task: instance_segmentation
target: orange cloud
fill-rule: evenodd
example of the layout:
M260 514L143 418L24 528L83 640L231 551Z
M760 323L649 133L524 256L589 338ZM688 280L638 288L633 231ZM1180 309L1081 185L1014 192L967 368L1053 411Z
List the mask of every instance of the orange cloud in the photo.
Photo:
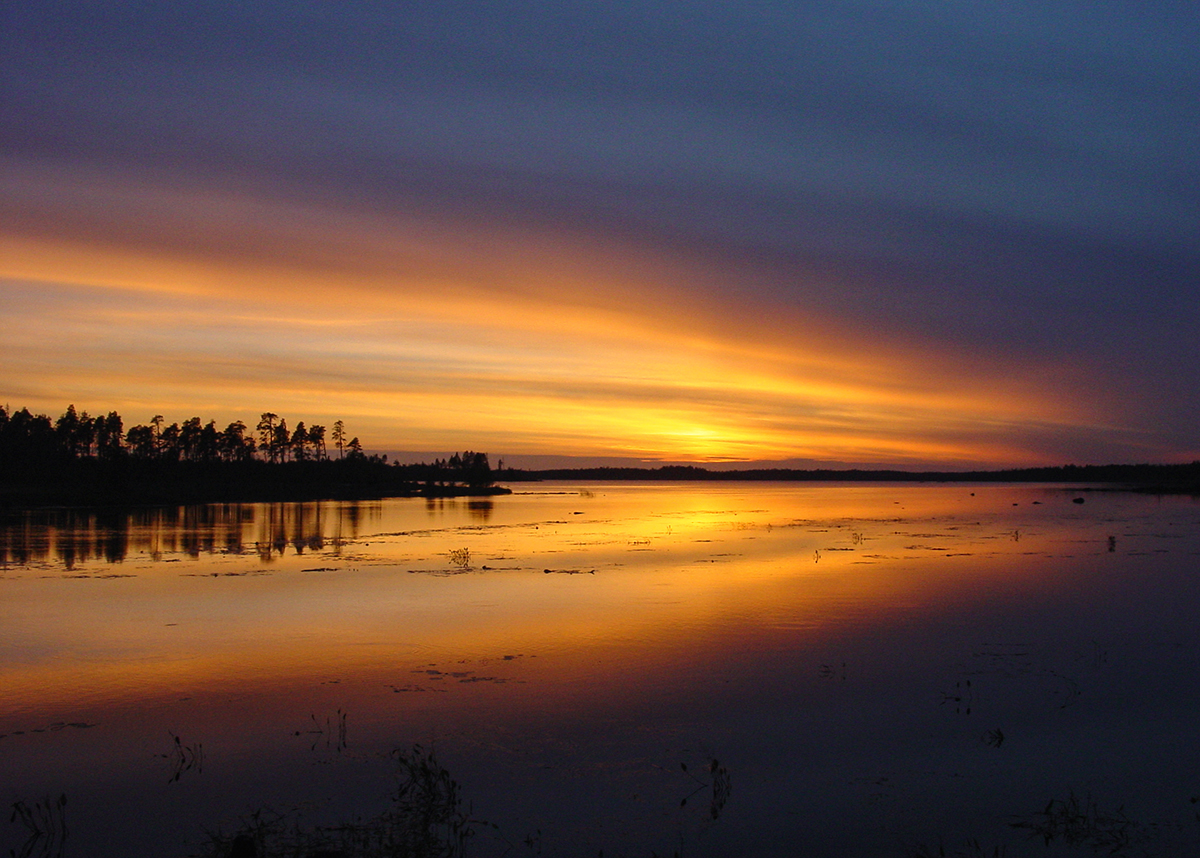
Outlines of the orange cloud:
M719 299L723 285L756 272L727 270L635 246L452 218L442 214L375 214L84 175L54 187L20 168L8 180L9 205L37 215L12 220L0 240L14 334L0 349L21 380L19 406L118 408L133 422L170 409L231 420L265 408L311 421L346 419L372 448L437 449L466 446L509 452L623 456L693 461L806 458L869 462L1033 464L1038 437L1102 422L1102 403L1079 403L1055 388L1020 381L1040 377L1036 367L994 366L885 338L842 321ZM87 197L86 217L71 200Z

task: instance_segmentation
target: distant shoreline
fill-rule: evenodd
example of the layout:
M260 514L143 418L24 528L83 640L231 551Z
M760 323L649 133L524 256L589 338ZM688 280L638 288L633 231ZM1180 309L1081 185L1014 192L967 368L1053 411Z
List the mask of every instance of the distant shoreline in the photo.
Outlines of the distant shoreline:
M1068 483L1160 494L1200 494L1200 461L1182 465L1135 465L1069 466L988 471L937 471L798 469L709 470L698 466L665 466L657 468L613 467L492 471L488 483L470 485L443 478L450 474L427 470L427 466L386 466L373 460L282 463L251 462L210 465L195 463L154 463L77 461L65 467L41 471L35 476L0 479L0 509L13 510L61 506L98 507L341 500L376 500L388 498L433 498L486 497L511 494L513 489L495 483L526 484L547 481L717 482Z
M710 470L702 467L673 465L656 468L610 467L553 469L506 469L492 473L499 482L516 483L558 480L621 481L749 481L812 482L955 482L1085 483L1117 485L1139 491L1200 494L1200 461L1169 466L1153 464L1064 466L994 470L960 471L923 471L847 469L786 469Z

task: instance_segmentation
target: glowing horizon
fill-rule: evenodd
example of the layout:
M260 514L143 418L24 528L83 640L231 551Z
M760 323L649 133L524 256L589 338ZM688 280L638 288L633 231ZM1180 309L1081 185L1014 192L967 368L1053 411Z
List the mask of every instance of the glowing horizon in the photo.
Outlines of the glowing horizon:
M103 243L47 231L4 234L1 277L28 298L16 308L26 316L4 346L11 366L22 366L22 384L5 392L13 407L118 411L132 424L157 413L247 422L262 409L310 423L344 420L369 450L485 449L504 456L542 455L704 463L801 460L935 467L1053 465L1068 453L1053 449L1054 437L1088 431L1106 418L1096 403L1073 402L1063 390L1013 382L1010 365L985 370L965 354L883 339L848 322L740 307L692 294L683 309L680 283L707 280L718 288L758 272L705 269L675 255L650 256L643 248L571 241L549 230L537 235L403 218L431 244L420 244L397 228L395 216L351 218L351 227L337 225L342 212L264 203L273 224L203 220L208 227L257 239L234 254L190 242L181 226L170 240L146 241L136 217L120 220L122 198L111 198ZM160 224L239 208L209 195L190 209L194 196L142 190L132 200L151 198ZM315 268L304 258L313 252L309 230L277 226L298 221L326 225L324 242L342 253L328 269ZM469 249L485 243L503 252L486 264L468 259ZM588 281L586 293L558 287L566 276ZM38 345L57 335L61 342L49 352ZM418 273L386 264L397 256ZM488 289L489 273L503 285Z

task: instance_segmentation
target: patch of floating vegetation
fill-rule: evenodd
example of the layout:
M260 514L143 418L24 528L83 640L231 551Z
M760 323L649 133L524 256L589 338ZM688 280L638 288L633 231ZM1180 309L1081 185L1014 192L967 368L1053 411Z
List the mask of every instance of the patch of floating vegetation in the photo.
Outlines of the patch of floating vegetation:
M131 573L99 573L81 572L79 573L67 574L56 576L41 576L44 577L58 577L63 579L84 580L94 580L124 578L132 578L137 576Z
M396 685L386 685L395 693L447 693L449 689L443 688L433 688L411 684L402 686Z
M62 722L61 721L51 723L43 727L33 728L26 730L14 730L7 733L0 733L0 739L11 736L18 736L58 732L65 729L89 729L98 725L94 722Z
M1090 795L1086 794L1081 798L1071 791L1066 799L1051 799L1043 809L1031 815L1029 819L1012 822L1012 828L1028 832L1030 840L1041 840L1048 847L1057 842L1070 847L1085 847L1097 853L1126 854L1125 850L1135 844L1148 842L1153 839L1152 834L1145 826L1129 818L1122 807L1114 809L1102 809Z
M221 572L189 573L182 573L181 577L215 578L226 577L255 577L276 574L272 571L257 569L248 570Z

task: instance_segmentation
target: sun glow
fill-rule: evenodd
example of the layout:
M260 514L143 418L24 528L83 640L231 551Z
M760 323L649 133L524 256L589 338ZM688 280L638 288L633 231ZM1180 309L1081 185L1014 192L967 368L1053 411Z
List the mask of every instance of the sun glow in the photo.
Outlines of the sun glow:
M593 245L576 238L435 217L370 216L316 207L219 197L211 192L135 187L84 176L75 188L108 213L103 223L9 227L2 237L3 299L10 332L1 348L19 383L6 393L14 404L60 410L68 401L97 411L117 408L132 422L169 409L221 419L244 419L265 408L311 421L347 420L370 449L440 449L462 446L496 451L702 462L784 459L929 463L1033 463L1042 436L1097 417L1067 398L1048 396L995 371L981 384L980 367L952 356L930 357L852 326L779 310L769 314L704 297L735 275L633 246ZM53 212L64 200L40 200Z

